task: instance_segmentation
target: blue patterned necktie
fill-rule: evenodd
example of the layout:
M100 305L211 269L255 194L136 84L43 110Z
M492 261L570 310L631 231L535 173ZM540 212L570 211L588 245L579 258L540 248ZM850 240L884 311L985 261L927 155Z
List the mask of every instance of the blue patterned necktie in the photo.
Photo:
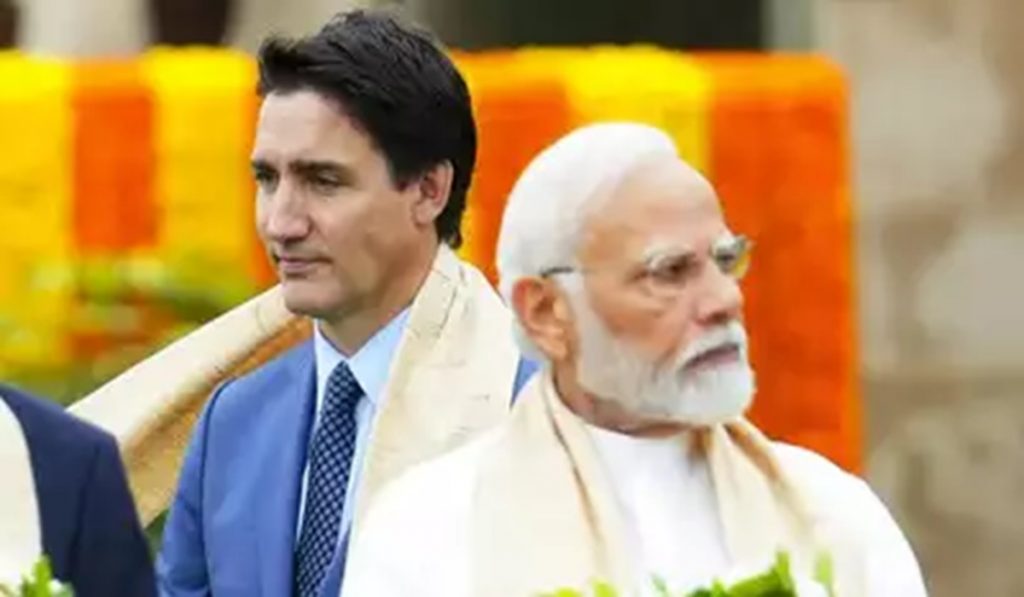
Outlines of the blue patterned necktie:
M305 506L300 534L295 554L295 592L298 597L311 597L317 595L338 544L340 525L357 434L356 407L364 393L345 361L341 362L332 372L327 382L324 401L310 451Z

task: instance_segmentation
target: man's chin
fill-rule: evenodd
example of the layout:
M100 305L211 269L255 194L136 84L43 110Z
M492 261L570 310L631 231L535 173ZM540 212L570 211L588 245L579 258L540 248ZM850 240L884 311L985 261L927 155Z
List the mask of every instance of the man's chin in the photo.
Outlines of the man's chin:
M674 392L672 398L660 402L664 407L659 414L665 421L691 427L708 427L734 421L742 417L751 405L755 389L753 374L748 366L738 364L712 369L691 378Z
M308 283L288 281L281 284L284 303L288 310L297 315L320 319L324 319L331 313L334 302L324 297L322 292L318 292Z
M743 417L749 407L751 401L749 397L741 397L737 396L722 403L723 397L713 398L721 403L708 407L699 404L676 417L678 422L694 427L710 427L736 421Z
M754 392L753 375L748 372L737 371L727 375L718 375L713 383L687 388L680 399L680 418L687 420L690 424L698 426L711 426L734 421L744 416L752 403Z

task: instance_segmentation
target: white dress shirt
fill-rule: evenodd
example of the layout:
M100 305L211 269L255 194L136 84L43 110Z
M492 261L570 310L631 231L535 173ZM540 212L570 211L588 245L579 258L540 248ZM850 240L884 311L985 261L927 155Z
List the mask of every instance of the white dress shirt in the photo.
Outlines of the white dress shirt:
M339 539L339 544L344 541L351 526L354 502L358 493L364 459L377 415L381 411L385 398L384 392L393 359L409 316L407 308L368 340L347 362L354 376L365 394L356 406L357 437L343 509ZM314 342L316 385L315 409L310 442L318 426L328 380L335 367L346 359L323 334L318 324L314 326ZM296 538L300 533L303 520L308 479L308 461L302 477L299 512L297 517Z

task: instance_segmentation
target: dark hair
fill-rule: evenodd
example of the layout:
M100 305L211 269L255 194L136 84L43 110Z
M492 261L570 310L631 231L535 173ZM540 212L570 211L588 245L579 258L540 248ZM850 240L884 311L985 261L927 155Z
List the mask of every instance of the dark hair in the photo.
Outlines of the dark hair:
M463 242L460 227L476 156L476 133L468 88L462 76L431 34L402 23L386 12L355 10L338 14L315 35L298 39L271 37L264 41L259 50L259 93L262 97L275 92L286 93L302 89L312 90L332 100L369 135L387 160L393 181L400 189L441 162L449 161L453 167L453 180L448 203L434 223L439 239L456 248Z

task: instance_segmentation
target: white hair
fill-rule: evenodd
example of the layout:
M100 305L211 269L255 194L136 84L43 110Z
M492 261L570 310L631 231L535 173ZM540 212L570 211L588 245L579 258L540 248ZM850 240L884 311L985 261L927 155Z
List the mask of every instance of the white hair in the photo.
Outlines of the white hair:
M626 176L651 158L679 156L673 140L663 131L647 125L623 122L594 124L580 128L563 137L536 156L519 177L507 200L497 246L497 264L500 292L510 305L513 285L524 277L538 276L549 268L575 266L582 226L587 216L612 194ZM525 354L536 359L544 359L523 332L517 321L515 330L518 343Z

